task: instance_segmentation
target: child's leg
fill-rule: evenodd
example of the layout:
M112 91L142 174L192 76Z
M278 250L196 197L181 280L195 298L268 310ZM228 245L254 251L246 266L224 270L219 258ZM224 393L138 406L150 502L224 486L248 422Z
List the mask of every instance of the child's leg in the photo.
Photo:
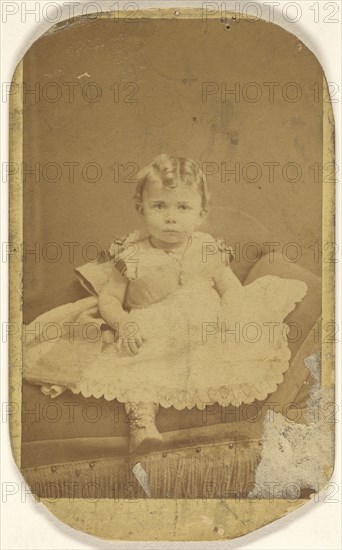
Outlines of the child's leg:
M156 415L160 406L156 403L150 402L140 402L138 403L126 403L125 406L126 413L128 414L130 425L130 444L129 449L131 453L137 451L139 447L139 452L145 452L150 450L150 447L160 446L162 440L162 436L158 430L155 423Z

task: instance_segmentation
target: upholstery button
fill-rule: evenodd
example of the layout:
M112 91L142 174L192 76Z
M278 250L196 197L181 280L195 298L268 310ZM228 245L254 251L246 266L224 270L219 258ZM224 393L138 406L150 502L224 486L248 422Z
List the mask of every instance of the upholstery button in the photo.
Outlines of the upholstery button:
M234 443L232 442L228 444L229 449L233 449L234 445Z
M56 472L57 471L57 467L56 466L52 466L51 469L52 472Z
M263 442L261 440L258 442L259 446L263 447L261 446L263 446Z
M200 453L201 451L201 447L197 447L196 450L197 453Z
M93 461L92 460L89 464L90 468L94 468L95 466L95 462Z
M165 452L163 452L162 455L163 458L167 457L167 453Z

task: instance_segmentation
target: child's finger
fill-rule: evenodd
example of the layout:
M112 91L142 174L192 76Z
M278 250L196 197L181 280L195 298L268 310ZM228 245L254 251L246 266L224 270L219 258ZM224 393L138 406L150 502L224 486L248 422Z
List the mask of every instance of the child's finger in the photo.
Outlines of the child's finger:
M120 352L121 350L122 345L123 341L122 338L119 338L117 341L116 348L117 346L117 351Z
M137 354L139 351L139 349L137 345L136 341L129 341L129 347L131 351L133 354Z

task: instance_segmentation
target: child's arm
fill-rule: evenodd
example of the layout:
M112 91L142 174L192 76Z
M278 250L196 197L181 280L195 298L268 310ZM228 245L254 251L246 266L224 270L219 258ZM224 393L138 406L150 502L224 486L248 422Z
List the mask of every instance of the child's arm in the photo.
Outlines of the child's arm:
M230 267L221 262L219 263L222 265L218 265L215 271L214 278L215 284L215 288L222 298L226 290L229 290L230 292L239 293L243 288L241 283L237 276L235 275Z
M122 306L127 288L128 280L118 274L119 276L115 278L111 277L99 294L98 303L99 312L101 316L112 329L116 332L117 336L127 343L128 347L133 354L137 354L142 343L139 334L136 330L132 330L132 322L129 313L125 311Z

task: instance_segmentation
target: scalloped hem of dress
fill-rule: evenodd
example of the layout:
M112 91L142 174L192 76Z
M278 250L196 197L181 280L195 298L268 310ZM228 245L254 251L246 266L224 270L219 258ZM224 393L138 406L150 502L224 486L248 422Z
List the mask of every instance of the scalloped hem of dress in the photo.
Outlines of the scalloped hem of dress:
M227 386L215 387L211 387L206 390L199 391L189 390L176 390L172 391L162 388L158 391L154 391L152 396L150 388L140 389L140 392L126 390L122 391L118 388L104 388L103 385L98 385L95 381L81 380L77 387L70 388L74 394L80 394L86 398L92 397L97 398L103 398L108 401L117 400L122 403L126 403L130 402L137 403L147 401L146 396L151 395L149 401L157 403L164 408L168 408L173 407L178 410L197 408L203 411L208 404L217 403L221 406L227 406L232 405L237 407L246 404L250 404L257 400L262 401L266 399L268 395L275 392L277 388L284 378L283 374L279 373L278 379L248 386L247 384L236 386L232 389Z

